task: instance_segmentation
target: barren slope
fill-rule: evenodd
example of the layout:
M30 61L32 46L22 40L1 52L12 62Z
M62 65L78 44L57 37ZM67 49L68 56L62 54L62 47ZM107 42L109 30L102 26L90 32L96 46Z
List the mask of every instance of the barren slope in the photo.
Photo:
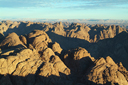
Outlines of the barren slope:
M82 24L76 23L71 24L69 27L65 27L61 22L53 24L47 23L20 22L22 23L16 25L19 26L14 28L9 28L4 35L11 33L6 36L1 35L0 42L0 84L3 85L128 85L128 62L127 64L128 56L128 33L123 29L118 26L113 25L108 27L107 26L99 25L89 27ZM15 22L7 21L3 23L13 23ZM26 27L23 30L22 27Z

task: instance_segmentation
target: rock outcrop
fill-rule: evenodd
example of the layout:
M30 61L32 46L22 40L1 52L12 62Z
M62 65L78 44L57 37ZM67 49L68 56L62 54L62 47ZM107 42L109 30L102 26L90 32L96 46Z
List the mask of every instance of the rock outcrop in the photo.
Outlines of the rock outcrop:
M39 30L36 30L28 34L28 41L36 50L41 51L45 50L47 47L49 42L50 44L51 40L50 38L49 40L49 36L43 31Z
M124 73L120 71L122 70L125 71L126 72L126 70L122 69L123 68L124 68L122 65L120 66L119 66L113 61L111 57L108 56L108 57L105 58L107 59L101 58L95 61L95 65L90 69L92 70L88 70L88 71L81 80L83 82L88 85L94 85L95 82L95 84L108 85L127 85L128 83L127 79L126 79L124 74L126 73L123 74ZM122 67L121 69L121 66L122 66ZM119 70L120 68L121 70Z
M95 25L97 26L92 27L89 33L90 35L90 42L97 42L97 41L109 38L111 38L115 37L115 36L123 31L126 31L126 29L124 29L119 26L111 25L113 26L109 25L111 26Z
M56 52L60 53L60 50L56 48L60 47L59 48L62 50L58 43L54 43L51 50L51 48L48 48L48 43L51 42L51 41L45 32L38 30L36 30L28 34L28 40L23 36L22 37L21 35L19 40L19 36L14 33L9 34L1 44L1 47L3 47L6 45L8 45L8 47L3 49L10 49L9 47L13 46L17 46L20 44L24 46L25 43L21 43L25 41L26 42L27 40L29 45L30 44L33 48L31 49L26 48L28 47L23 48L19 51L14 52L15 51L11 52L15 54L9 54L5 56L7 57L0 58L0 66L1 64L0 71L1 77L0 81L2 85L4 84L17 85L17 84L20 85L27 84L25 85L40 83L43 81L43 84L60 84L63 82L68 83L68 81L69 81L68 76L71 73L70 70L63 62L54 52ZM46 47L46 48L42 50L37 48L38 43L42 43L42 45ZM6 83L5 79L8 79L8 83ZM38 77L39 79L40 80L36 81ZM50 77L48 80L47 77ZM72 81L69 82L69 83L72 83ZM1 57L3 56L5 55L1 55ZM20 41L21 38L22 42ZM55 75L52 77L50 76ZM62 76L61 77L61 78L58 77ZM36 85L41 85L39 84L38 84ZM60 81L57 80L59 79ZM55 47L56 45L57 47ZM56 75L56 79L55 77ZM3 75L5 76L2 76Z
M53 43L51 47L53 51L54 52L58 54L62 54L61 53L63 49L60 47L59 43L55 42L56 43Z
M128 47L128 42L127 44L128 40L128 33L126 32L122 32L113 38L109 39L105 39L97 42L97 43L90 45L90 48L89 46L88 51L92 54L90 55L96 58L96 59L100 56L105 58L107 56L111 56L113 60L117 63L122 62L124 66L124 67L128 69L127 63L128 57L127 58L128 54L128 49L127 51Z
M7 25L8 32L12 32L6 36L4 36L5 32L1 33L0 44L0 84L3 85L128 85L128 73L127 69L128 69L127 63L128 57L128 34L125 29L124 29L119 26L112 25L112 26L97 25L91 26L87 26L84 24L77 23L73 23L65 27L62 22L53 24L48 23L24 22L17 22L5 21L3 25ZM52 38L53 39L57 42L52 42ZM64 48L67 48L71 50L65 50ZM13 29L16 31L12 33ZM70 45L74 46L72 49ZM23 27L25 28L18 30ZM25 32L25 34L21 33Z
M0 44L0 46L2 49L6 49L10 47L16 48L14 47L22 47L26 48L26 46L20 41L19 36L15 33L12 33L8 34L8 35Z
M91 36L87 33L91 30L90 29L88 26L81 25L83 24L75 23L77 24L73 23L75 24L71 24L71 27L70 25L68 29L70 30L66 30L67 34L66 36L68 37L75 38L83 39L89 41L90 37Z
M59 35L66 36L66 32L64 31L64 27L62 23L63 22L58 22L60 23L54 23L53 25L52 32L53 32Z
M102 25L97 24L95 25L90 25L77 23L73 23L71 24L62 22L57 22L53 24L49 23L32 22L29 21L25 22L15 22L9 21L5 21L0 24L0 33L6 35L9 33L14 32L15 32L19 35L24 35L29 33L35 29L43 30L44 31L48 33L49 36L51 34L49 33L54 33L58 35L60 35L66 37L81 39L85 40L92 43L99 42L97 41L102 40L108 38L112 38L123 31L128 31L124 28L121 28L121 27L117 25L118 26L114 25L107 25L109 26L104 25L100 24ZM67 27L66 23L67 24L69 25Z
M20 40L24 43L23 44L27 45L27 40L25 36L24 37L23 35L19 36Z
M59 74L58 73L60 72L66 74L67 75L71 74L70 73L70 68L69 70L66 66L61 60L58 56L56 56L52 50L53 49L47 48L43 53L41 57L42 60L46 62L43 68L42 67L43 72L42 70L40 74L42 74L42 76L47 76L47 77L51 75L58 75L59 76ZM46 69L46 67L49 67L49 69ZM60 71L58 72L55 71ZM47 70L44 70L45 69ZM54 71L51 71L52 70Z
M92 57L91 57L90 53L87 53L89 52L85 49L80 47L72 50L70 50L64 54L64 63L71 69L72 69L78 73L82 73L84 70L88 68L88 66L92 64L94 60L95 61L96 60Z

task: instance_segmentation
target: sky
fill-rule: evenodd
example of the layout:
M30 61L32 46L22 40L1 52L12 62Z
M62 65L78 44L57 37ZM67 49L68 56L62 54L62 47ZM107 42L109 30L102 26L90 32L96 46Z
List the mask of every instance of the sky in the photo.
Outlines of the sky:
M0 0L0 19L26 19L24 18L31 19L111 19L124 20L128 20L128 0Z

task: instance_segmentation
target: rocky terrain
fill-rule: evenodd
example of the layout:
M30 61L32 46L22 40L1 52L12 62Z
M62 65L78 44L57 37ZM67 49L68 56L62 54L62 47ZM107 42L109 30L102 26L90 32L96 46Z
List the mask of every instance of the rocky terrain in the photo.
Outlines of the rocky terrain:
M119 27L121 26L112 25L108 26L100 24L94 25L85 25L87 24L74 23L70 24L66 22L64 23L61 22L52 24L50 23L31 22L30 21L26 22L21 21L17 22L16 21L14 22L7 20L9 21L2 21L0 24L0 33L4 34L5 36L9 33L14 32L18 34L18 35L22 35L27 34L34 30L35 29L43 30L44 31L50 36L50 34L51 32L65 37L76 38L82 39L92 43L92 42L96 42L100 40L108 38L112 38L123 31L128 31L124 28Z
M70 24L66 23L65 24L61 22L52 24L51 23L29 22L20 22L4 21L0 23L0 80L0 84L3 85L128 85L128 62L127 64L128 56L128 34L126 29L119 26L113 25L109 26L101 25L87 25L78 23L74 23Z

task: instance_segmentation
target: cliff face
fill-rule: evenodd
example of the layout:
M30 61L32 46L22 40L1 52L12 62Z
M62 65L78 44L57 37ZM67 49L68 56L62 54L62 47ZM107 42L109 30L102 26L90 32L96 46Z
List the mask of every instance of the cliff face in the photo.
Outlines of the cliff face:
M128 85L128 73L127 69L128 69L127 63L128 57L128 33L123 29L118 26L113 25L108 27L107 26L99 25L89 27L82 24L76 23L71 24L69 27L64 27L62 23L57 23L53 24L47 23L38 23L26 22L28 23L18 27L26 27L25 29L18 28L14 28L14 32L11 33L6 36L1 35L0 42L0 81L1 85L101 85ZM64 47L69 48L71 44L75 48L70 48L70 50L65 50ZM26 28L26 34L21 34ZM34 27L40 27L33 31ZM51 42L56 40L61 42ZM88 43L90 42L97 42L95 43ZM23 31L17 31L17 29ZM9 23L14 23L13 21ZM11 32L12 28L11 30L8 32ZM32 30L27 30L30 29Z
M18 35L22 35L27 34L34 30L35 29L43 30L43 31L47 32L51 32L65 37L76 38L82 39L92 43L101 40L108 38L112 38L123 31L126 31L126 29L119 26L112 25L108 26L100 25L99 24L95 25L90 25L88 28L88 26L84 24L76 23L69 24L69 26L66 26L65 23L59 22L58 24L58 22L53 24L49 23L45 23L29 22L31 21L27 22L16 22L6 21L1 24L0 25L0 33L5 34L3 35L7 35L7 34L15 31Z

